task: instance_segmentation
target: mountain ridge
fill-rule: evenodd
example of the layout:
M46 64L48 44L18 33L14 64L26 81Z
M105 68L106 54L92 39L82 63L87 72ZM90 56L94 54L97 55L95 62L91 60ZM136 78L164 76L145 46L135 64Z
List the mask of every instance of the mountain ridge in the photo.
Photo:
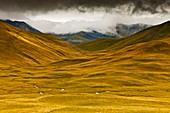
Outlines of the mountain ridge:
M40 33L42 32L38 30L30 25L23 21L14 21L7 19L6 20L2 20L2 21L7 23L13 26L21 29L27 31L35 33Z
M101 33L97 31L94 31L94 30L90 32L81 31L76 33L62 34L53 34L53 35L58 37L63 40L64 40L72 44L78 44L92 41L103 38L116 38L117 36L105 34Z
M119 38L131 36L143 30L152 26L152 25L145 24L141 23L131 24L127 24L117 23L116 26L110 27L110 31L111 29L110 33L117 34L117 35Z
M117 26L113 26L109 28L110 30L108 32L104 33L102 33L98 31L92 30L88 32L82 31L76 33L60 34L50 33L53 35L59 37L59 38L68 42L72 44L80 44L89 42L103 38L120 38L130 36L135 34L136 33L149 27L151 27L151 25L143 24L142 23L138 24L134 24L130 25L122 24L118 23L118 24L115 25Z

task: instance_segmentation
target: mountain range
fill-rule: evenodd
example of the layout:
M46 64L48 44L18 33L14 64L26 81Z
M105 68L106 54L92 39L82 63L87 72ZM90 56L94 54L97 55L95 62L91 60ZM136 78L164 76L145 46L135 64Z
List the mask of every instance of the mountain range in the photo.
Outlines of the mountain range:
M28 60L30 62L37 64L47 62L54 61L58 59L67 58L75 56L81 56L82 52L86 52L83 50L90 51L117 51L129 46L154 40L162 39L165 37L169 37L169 22L163 24L158 26L151 27L141 31L138 33L129 37L123 38L116 38L111 36L107 39L108 38L101 38L101 39L77 45L77 47L67 43L66 42L61 40L54 36L48 34L38 33L35 34L31 32L25 31L7 24L6 22L0 21L1 36L1 48L1 62L4 61L12 62L10 61L24 62ZM86 32L79 32L79 35L85 37L89 39L93 39L96 36L107 36L94 31L92 33L90 32L86 34ZM93 38L91 35L87 35L90 34L96 34ZM5 48L9 48L7 52ZM8 55L8 57L4 57L4 56Z
M78 44L92 41L97 40L103 38L115 38L118 36L105 34L95 31L87 32L82 31L77 33L62 34L52 34L60 38L61 39L66 41L72 44Z
M151 25L143 24L134 24L130 25L122 24L118 23L120 24L116 24L116 26L113 26L109 28L108 32L104 33L99 32L94 30L88 32L82 31L75 33L62 34L48 33L58 37L59 38L72 44L79 44L88 42L104 38L120 38L130 36L135 34L136 33L149 27L151 27ZM26 23L21 21L4 20L1 20L15 27L19 28L23 30L28 31L35 33L41 33L40 31Z
M89 42L100 39L107 38L121 38L133 35L138 32L150 27L151 27L151 25L143 24L134 24L130 25L122 24L118 24L115 26L110 27L108 32L104 33L103 33L93 30L90 32L86 32L82 31L77 33L61 34L52 34L60 38L61 39L66 41L72 44L79 44Z

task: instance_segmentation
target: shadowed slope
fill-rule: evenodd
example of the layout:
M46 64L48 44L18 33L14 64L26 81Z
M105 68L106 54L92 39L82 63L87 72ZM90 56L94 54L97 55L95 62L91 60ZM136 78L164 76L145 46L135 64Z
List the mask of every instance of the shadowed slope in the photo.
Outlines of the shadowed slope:
M65 58L70 58L82 55L81 50L53 36L44 34L36 34L21 30L21 29L16 28L1 21L0 22L0 35L1 33L0 40L0 63L7 64L18 64L22 63L27 64L31 63L36 64L42 64L52 62L56 60L62 59Z
M109 38L104 38L102 39L101 39L93 41L90 42L77 45L79 47L85 50L90 51L97 51L105 49L111 46L121 40L118 38L113 39Z
M26 23L22 21L18 21L6 20L2 20L2 21L7 23L13 26L21 29L27 31L35 33L42 33L40 31L34 28Z

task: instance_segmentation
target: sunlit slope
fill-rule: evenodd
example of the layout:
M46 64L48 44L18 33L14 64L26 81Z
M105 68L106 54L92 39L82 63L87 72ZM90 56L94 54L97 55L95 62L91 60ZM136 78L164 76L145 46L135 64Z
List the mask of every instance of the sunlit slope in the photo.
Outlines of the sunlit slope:
M154 40L157 40L165 38L170 37L170 21L167 22L157 26L151 27L140 32L132 36L124 38L114 39L110 39L108 40L104 39L91 42L83 44L77 45L81 48L89 51L95 51L107 49L105 50L109 51L116 51L125 47L128 46L135 44L146 42Z
M164 72L167 74L169 73L170 75L170 38L165 38L167 39L156 40L148 42L136 44L134 45L128 46L124 48L113 53L110 53L104 56L101 56L97 61L97 62L101 62L103 67L107 68L108 67L114 67L115 65L115 69L126 70L129 72L145 72L145 71L150 72L156 73L157 72ZM102 63L102 62L106 62L104 63Z
M160 85L159 87L163 84L169 86L170 70L170 35L169 22L168 22L161 25L142 31L142 33L137 34L132 37L127 37L130 39L138 39L138 42L137 40L132 42L130 41L126 44L122 46L120 42L116 42L115 44L119 43L121 45L116 45L120 48L115 48L117 47L113 45L113 46L108 48L104 51L99 51L97 55L94 53L92 54L96 55L96 58L88 62L83 63L75 65L76 68L80 68L84 70L84 74L85 73L89 74L88 78L86 78L86 83L88 80L95 81L103 81L103 83L108 83L113 85L110 85L114 87L127 86L141 86L144 88L149 85L151 86ZM160 36L159 38L155 39L156 36ZM106 54L99 54L100 52ZM141 36L145 33L144 37ZM122 41L127 39L125 38L126 39L121 39ZM163 93L167 94L166 91ZM149 36L149 32L151 33ZM154 34L153 32L155 32L155 36ZM144 39L146 40L141 40ZM112 51L115 50L117 51ZM153 95L155 94L150 94Z
M71 58L73 57L82 55L80 51L82 51L76 47L69 44L53 36L44 34L36 34L24 31L20 29L16 28L1 21L0 22L0 63L5 64L18 64L22 63L27 64L27 63L38 64L50 63L51 62L65 58Z

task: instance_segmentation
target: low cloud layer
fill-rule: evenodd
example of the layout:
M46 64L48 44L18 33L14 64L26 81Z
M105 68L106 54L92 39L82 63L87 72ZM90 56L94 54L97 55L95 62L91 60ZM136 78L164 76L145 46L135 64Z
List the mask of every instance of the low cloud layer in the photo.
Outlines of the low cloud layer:
M82 31L88 31L95 30L103 33L110 32L110 28L114 27L117 23L130 24L142 23L151 25L155 25L160 24L169 20L169 16L161 16L157 14L151 15L133 16L117 14L118 13L110 14L111 13L105 14L103 12L103 16L99 17L98 20L91 21L85 20L75 20L69 21L62 23L64 22L55 22L40 20L35 21L27 20L27 24L28 23L33 26L44 32L51 32L60 34L61 33L70 33Z
M100 9L101 10L102 9L106 11L108 11L111 9L115 8L125 12L127 11L128 12L132 13L147 12L154 14L155 13L167 13L169 9L168 9L170 6L170 0L0 0L0 10L4 11L17 12L22 12L26 11L35 12L46 12L56 10L64 10L77 9L81 12L92 11ZM126 7L126 11L125 10L121 7Z

